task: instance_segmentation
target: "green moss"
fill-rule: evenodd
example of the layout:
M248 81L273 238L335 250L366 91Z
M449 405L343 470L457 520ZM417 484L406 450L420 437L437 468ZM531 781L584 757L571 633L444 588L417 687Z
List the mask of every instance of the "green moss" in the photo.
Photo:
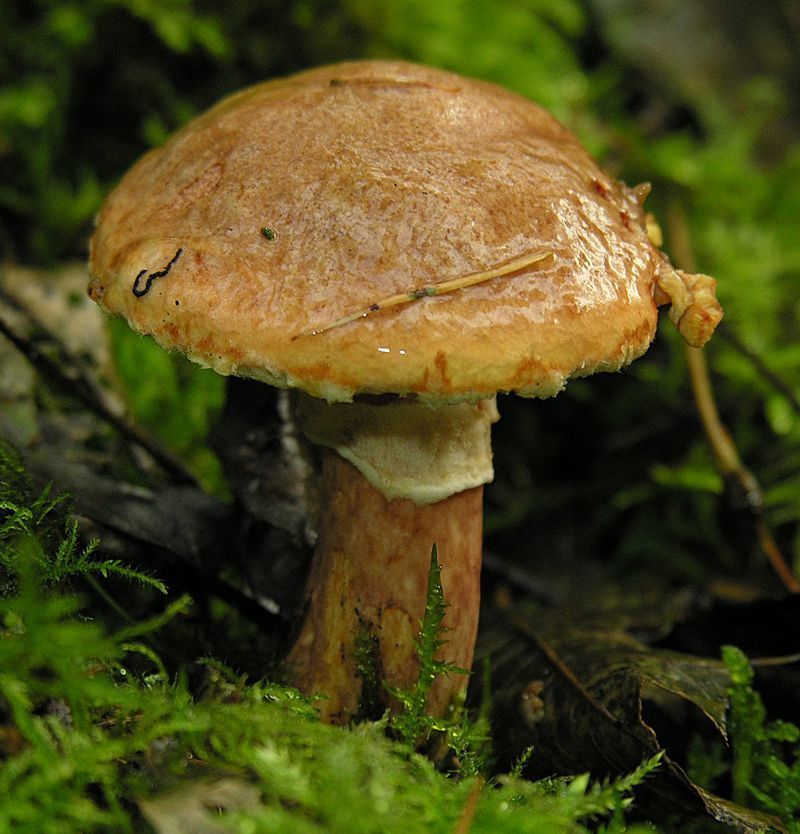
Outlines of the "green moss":
M731 674L729 725L732 753L730 769L733 798L745 805L757 807L775 814L783 819L791 832L800 832L800 727L790 722L777 720L769 721L763 701L753 687L754 679L753 671L746 656L737 648L727 645L723 650L723 659Z
M729 747L717 742L693 741L689 763L689 772L692 779L707 789L717 789L729 782L732 798L743 806L769 812L782 820L787 830L793 834L800 832L800 727L788 721L769 720L763 700L754 687L754 671L747 658L737 647L725 646L722 652L723 660L730 673L728 729Z
M292 690L264 683L247 685L228 675L227 684L200 701L192 697L182 676L172 683L154 672L145 679L126 671L124 647L94 624L75 619L79 604L67 598L41 599L34 583L25 577L18 595L2 602L3 627L0 656L0 675L0 708L7 737L13 727L18 749L0 766L0 830L51 832L129 831L142 829L135 802L168 791L177 796L191 791L194 779L215 780L227 774L256 788L257 806L229 811L231 830L246 832L452 832L476 783L480 791L472 832L580 832L580 821L613 811L654 766L653 761L629 778L606 786L591 786L586 778L541 787L509 778L483 789L473 778L453 779L437 771L429 760L386 737L382 723L365 723L350 729L321 725L311 704ZM181 801L160 810L180 826Z
M113 575L138 582L164 593L167 589L161 581L116 559L104 558L96 555L97 541L92 541L82 547L79 542L77 521L72 515L72 501L67 493L54 494L49 486L37 494L25 470L19 452L9 443L0 437L0 594L12 592L20 569L19 560L22 556L35 564L38 579L45 587L53 587L78 576L87 577Z
M5 501L2 517L15 536L7 540L7 565L16 575L13 590L0 603L0 831L62 834L145 830L140 808L151 821L183 827L197 802L196 779L203 780L202 796L220 779L229 778L251 799L242 805L234 801L220 819L239 832L451 832L465 813L473 814L471 832L580 832L581 821L611 813L628 802L629 793L657 764L656 760L610 785L591 785L586 777L536 785L508 776L485 786L476 766L476 729L465 719L441 723L425 717L424 700L436 676L454 670L433 658L441 642L441 622L445 609L435 551L431 563L428 604L418 644L422 672L416 688L398 694L406 710L388 723L398 740L386 737L387 720L339 728L320 724L312 701L293 690L264 681L250 684L216 661L203 662L207 670L203 697L194 696L183 672L171 679L156 653L142 640L185 611L190 600L182 596L150 619L113 634L81 616L81 601L53 587L46 593L43 527L28 524L25 506ZM459 778L448 777L413 749L420 737L432 731L445 733L464 764ZM28 486L19 459L6 449L6 465L17 474L21 498ZM68 528L64 549L72 552L74 540Z

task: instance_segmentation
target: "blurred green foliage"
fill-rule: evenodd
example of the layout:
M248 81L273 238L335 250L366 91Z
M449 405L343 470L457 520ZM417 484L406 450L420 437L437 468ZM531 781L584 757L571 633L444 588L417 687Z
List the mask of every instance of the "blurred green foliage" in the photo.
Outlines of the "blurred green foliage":
M266 4L253 0L228 4L222 9L212 2L137 0L9 0L0 7L0 131L0 256L47 265L67 255L82 255L90 222L106 191L136 157L212 101L244 84L317 61L335 59L358 49L358 27L323 0L305 3L277 2Z
M398 56L442 67L468 75L490 79L530 97L564 119L585 106L592 83L581 67L575 44L586 31L587 16L582 4L574 0L526 0L514 3L491 0L435 3L413 0L377 4L364 0L350 0L346 5L371 35L368 56Z

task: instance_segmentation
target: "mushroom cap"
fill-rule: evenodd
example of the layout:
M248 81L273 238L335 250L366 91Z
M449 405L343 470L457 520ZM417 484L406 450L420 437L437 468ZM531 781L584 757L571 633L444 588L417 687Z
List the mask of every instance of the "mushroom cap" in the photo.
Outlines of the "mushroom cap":
M133 328L219 372L253 377L334 401L348 401L359 395L392 393L434 403L477 400L511 390L527 396L552 396L572 377L621 367L646 351L656 329L655 281L666 259L648 238L640 194L604 174L570 132L536 104L497 86L435 69L400 62L366 61L328 66L260 84L232 95L183 127L162 147L147 154L128 172L101 210L91 244L89 294L108 311L124 315ZM315 332L387 298L498 267L537 253L545 257L529 266L467 286L382 309L320 332Z

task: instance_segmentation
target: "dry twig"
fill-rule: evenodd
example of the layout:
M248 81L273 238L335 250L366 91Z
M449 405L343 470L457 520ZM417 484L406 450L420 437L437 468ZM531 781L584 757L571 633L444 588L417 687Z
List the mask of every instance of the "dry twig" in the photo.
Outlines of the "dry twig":
M741 461L735 443L720 419L709 375L707 362L702 350L686 345L685 352L690 379L698 411L717 469L725 481L732 484L743 497L754 518L755 528L760 545L775 573L787 590L792 593L800 593L800 582L787 563L763 517L763 492L757 478ZM684 214L677 204L673 204L668 216L672 248L680 262L691 271L695 269L694 258Z

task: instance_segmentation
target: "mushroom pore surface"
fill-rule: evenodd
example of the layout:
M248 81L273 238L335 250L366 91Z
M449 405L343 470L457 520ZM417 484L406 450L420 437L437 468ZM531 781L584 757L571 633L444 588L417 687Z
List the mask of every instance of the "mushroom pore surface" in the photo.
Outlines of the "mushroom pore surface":
M297 413L300 426L311 442L333 449L357 468L373 487L389 499L405 498L419 504L435 503L464 490L490 482L493 477L491 445L491 425L499 419L494 398L473 404L465 402L435 406L413 402L399 402L381 405L362 403L327 403L314 397L302 396L298 398Z

